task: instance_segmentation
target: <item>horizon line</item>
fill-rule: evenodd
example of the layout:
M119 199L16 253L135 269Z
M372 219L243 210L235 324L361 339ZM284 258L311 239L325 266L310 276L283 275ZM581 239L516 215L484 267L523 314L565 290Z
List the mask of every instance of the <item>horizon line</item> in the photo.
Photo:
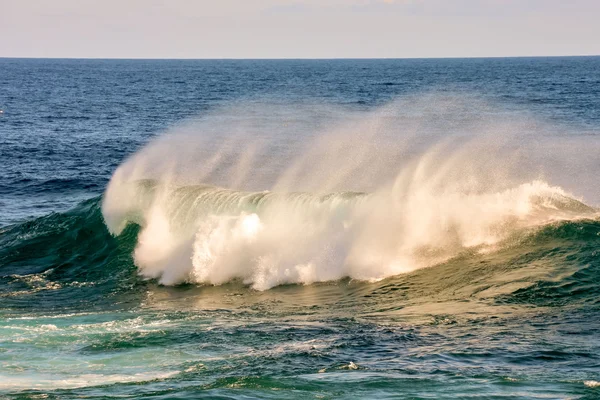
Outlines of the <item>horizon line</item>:
M249 60L247 61L257 60L271 61L318 60L328 61L337 60L441 60L446 59L450 60L463 59L505 59L528 58L573 58L600 57L600 54L574 54L570 55L530 55L526 56L522 55L516 56L456 56L438 57L434 56L414 57L311 57L257 57L253 58L247 57L208 57L204 58L200 57L177 57L173 58L165 57L73 57L53 57L31 56L0 56L0 59L44 60L112 60L133 61L137 60L142 61L240 61Z

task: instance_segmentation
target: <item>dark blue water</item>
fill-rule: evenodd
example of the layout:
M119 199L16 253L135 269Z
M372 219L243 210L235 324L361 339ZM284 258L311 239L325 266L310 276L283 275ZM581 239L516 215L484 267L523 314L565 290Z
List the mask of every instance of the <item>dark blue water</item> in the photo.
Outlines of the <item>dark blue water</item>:
M600 222L597 207L600 203L600 57L550 58L414 60L253 60L209 61L0 59L0 396L11 398L258 398L600 398Z

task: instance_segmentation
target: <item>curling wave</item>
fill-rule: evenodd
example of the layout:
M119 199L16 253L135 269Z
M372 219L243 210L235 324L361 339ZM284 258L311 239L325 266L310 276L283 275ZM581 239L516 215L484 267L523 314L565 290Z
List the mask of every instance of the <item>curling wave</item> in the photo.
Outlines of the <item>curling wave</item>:
M440 263L467 249L490 252L512 235L559 220L571 220L594 216L594 209L567 195L563 190L540 181L530 182L504 191L491 193L426 193L419 191L399 197L390 192L367 194L351 192L320 195L305 193L242 192L203 185L182 186L164 186L154 181L141 181L122 185L111 185L104 198L103 213L110 231L117 235L130 221L142 227L134 254L135 262L144 276L158 279L168 285L186 282L219 284L239 278L259 291L284 283L308 283L340 279L346 277L372 281Z
M505 233L505 239L491 245L481 245L474 248L456 248L445 256L457 255L435 266L385 279L376 283L355 285L351 297L341 296L339 303L372 300L373 304L369 311L380 310L383 303L393 310L405 305L433 298L437 301L456 301L471 297L488 298L498 303L527 304L550 306L583 302L597 304L600 272L599 268L600 222L592 210L574 201L557 196L543 200L555 215L580 215L574 219L551 222ZM67 213L58 213L3 228L0 232L0 295L6 308L17 314L36 300L40 309L102 308L134 306L144 299L151 282L139 278L132 257L132 253L142 275L150 276L138 257L157 254L145 248L140 234L149 224L140 217L150 210L132 209L131 215L121 214L123 221L130 221L117 237L112 237L106 229L100 210L100 198L92 198ZM233 279L273 278L275 273L285 274L280 263L271 270L258 270L257 259L239 259L238 270L216 271L209 263L232 262L227 246L245 242L244 256L270 251L280 256L291 253L277 252L283 245L275 237L270 244L262 235L264 230L251 230L253 222L264 224L267 206L261 207L251 214L241 210L236 218L230 209L224 214L215 214L205 205L201 208L189 208L187 217L196 212L196 223L189 223L191 219L173 219L171 235L190 238L189 248L183 247L164 253L164 271L156 270L158 279L175 267L183 280L174 282L198 282L217 283L213 279L226 272ZM324 266L337 276L351 276L349 264L331 264L324 259L324 264L314 264L315 269ZM152 183L154 190L148 191L148 182L140 182L140 199L149 204L156 194L156 183ZM303 296L315 296L329 296L330 285L315 287ZM227 221L220 230L214 230L208 242L206 232L221 219ZM167 264L186 251L196 258L180 259L180 264ZM221 251L212 253L215 259L197 258L211 247ZM176 193L197 190L193 187L182 187ZM181 203L172 201L173 210L181 209ZM298 203L291 203L297 211L306 208ZM325 246L312 249L317 256L319 250L325 251ZM373 271L378 272L382 264L373 264ZM299 296L298 290L291 290L292 296ZM342 288L347 284L342 281L337 284ZM237 228L237 237L230 229ZM283 242L288 247L296 243ZM432 255L427 261L436 262ZM217 243L219 233L223 242ZM198 280L202 273L206 280ZM540 204L539 198L532 203ZM174 221L184 222L177 226Z
M209 118L174 130L147 145L116 169L103 198L102 212L109 231L118 235L131 222L141 227L133 256L141 274L167 285L189 282L219 285L237 279L259 291L287 283L308 283L335 280L346 277L370 282L441 263L466 251L490 252L499 249L507 239L555 221L595 218L597 211L553 182L569 182L558 173L545 169L545 156L556 169L556 157L550 157L556 149L566 152L566 145L541 151L526 151L526 137L511 134L527 126L499 121L483 127L479 121L452 121L454 131L447 132L447 113L457 111L455 106L416 124L413 116L407 119L402 110L411 105L402 103L364 114L338 112L340 122L313 134L302 143L294 142L295 134L314 119L308 111L296 110L292 128L278 126L279 119L289 118L289 107L279 117L276 110L234 110L235 117ZM288 138L289 143L281 147L281 137ZM232 138L231 131L245 133ZM553 180L542 179L549 173Z

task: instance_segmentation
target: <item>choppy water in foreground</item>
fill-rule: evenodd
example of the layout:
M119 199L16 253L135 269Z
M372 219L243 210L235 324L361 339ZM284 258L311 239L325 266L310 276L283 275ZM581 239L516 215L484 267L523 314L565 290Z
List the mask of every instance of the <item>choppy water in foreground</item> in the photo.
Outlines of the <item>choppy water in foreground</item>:
M158 61L0 60L0 203L0 398L38 398L277 398L491 398L600 399L600 191L598 186L600 130L600 58L555 58L545 59L270 61Z

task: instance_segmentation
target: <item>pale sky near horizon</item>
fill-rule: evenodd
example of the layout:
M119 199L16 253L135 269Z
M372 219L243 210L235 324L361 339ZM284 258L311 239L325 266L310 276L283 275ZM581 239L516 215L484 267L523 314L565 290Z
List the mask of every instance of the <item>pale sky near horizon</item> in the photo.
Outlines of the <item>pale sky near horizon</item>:
M600 0L246 0L0 0L0 57L161 58L374 58L596 55L600 55Z

